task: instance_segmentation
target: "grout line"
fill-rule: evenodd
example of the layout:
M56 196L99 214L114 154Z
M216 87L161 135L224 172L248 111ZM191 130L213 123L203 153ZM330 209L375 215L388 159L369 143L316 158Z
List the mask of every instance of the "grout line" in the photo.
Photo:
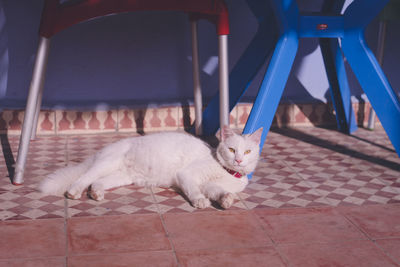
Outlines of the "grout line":
M275 250L284 263L285 263L289 266L293 266L292 265L288 259L278 248L278 243L275 242L271 235L269 235L267 230L264 226L264 223L260 217L258 216L254 210L248 210L247 212L256 218L256 220L261 229L265 232L266 236L270 239L271 243L271 245Z
M54 132L53 130L54 135L57 135L57 113L54 109L53 111L50 111L54 113L53 120L54 118L53 124L54 122L53 126L54 124Z
M157 200L154 193L153 188L155 187L151 186L150 185L149 190L151 194L151 196L153 200L155 205L156 205L157 209L157 213L160 214L161 214L161 210L157 202Z
M239 193L244 192L242 191L238 193L235 193L235 194L238 198L241 203L242 203L245 208L244 210L249 211L254 210L252 209L246 204L244 200L240 195Z
M67 221L69 217L68 206L68 200L65 196L64 198L64 212L65 220Z
M65 253L65 266L67 267L68 265L68 259L69 255L68 248L69 245L68 240L68 216L69 218L68 209L68 201L64 196L64 216L65 238L65 246L66 244ZM70 137L68 136L66 136L65 140L66 140L64 148L65 150L65 165L66 167L69 163L69 147Z
M177 266L181 266L181 265L176 254L176 251L173 243L170 237L170 235L165 222L164 219L163 215L159 206L156 199L155 195L153 191L153 187L151 187L149 188L154 202L157 208L157 212L161 221L163 227L170 245L173 253L174 255L175 261L177 264Z
M400 265L400 261L396 259L396 258L391 255L392 254L388 252L376 242L378 240L374 240L373 242L374 246L386 256L394 262L398 264L399 265ZM383 239L386 240L388 239Z
M273 244L274 249L276 250L278 254L284 262L285 263L289 266L292 267L293 265L289 260L287 256L283 253L277 244Z
M163 226L164 230L166 234L166 236L170 244L172 251L174 255L175 261L176 262L178 266L182 266L181 265L177 256L176 251L176 250L172 241L170 237L170 235L167 228L162 214L161 213L157 214L159 215L161 222Z
M337 213L343 217L351 224L362 234L370 241L375 242L373 238L357 224L350 218L345 214L340 211L340 209L336 209Z
M68 136L66 137L65 150L65 158L66 162L65 166L68 166L69 164L69 147L70 137ZM65 215L65 219L66 221L69 217L68 210L68 199L64 197L64 201Z
M65 252L65 266L67 267L68 265L69 252L68 251L69 244L68 239L68 220L69 216L68 209L68 199L64 197L64 217L65 237L65 243L66 247ZM66 140L64 148L65 150L65 165L66 167L69 163L69 147L70 137L68 136L66 136L65 140Z
M114 133L118 133L117 134L121 132L119 128L120 120L123 118L120 118L120 110L122 110L121 108L117 108L115 109L116 113L116 120L115 129Z
M69 163L69 150L70 136L66 136L66 140L64 148L65 150L65 155L66 167Z
M64 207L65 213L64 224L65 242L65 266L67 267L68 265L68 260L69 254L68 249L69 245L68 238L68 206L67 199L64 199Z
M273 239L268 233L267 229L264 227L264 223L260 217L258 216L254 210L248 210L250 211L246 211L250 214L254 217L255 217L258 223L258 224L260 227L265 233L270 240L273 247L275 248L277 244Z

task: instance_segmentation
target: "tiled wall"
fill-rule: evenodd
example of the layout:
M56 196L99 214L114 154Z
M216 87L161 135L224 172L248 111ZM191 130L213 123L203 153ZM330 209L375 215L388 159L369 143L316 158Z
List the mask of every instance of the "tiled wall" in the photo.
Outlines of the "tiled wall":
M191 106L171 106L166 107L143 109L125 109L102 111L71 111L69 110L41 111L38 124L37 133L41 135L70 134L107 132L146 132L184 129L188 127L193 123L194 117L194 108ZM315 125L322 126L335 125L335 121L334 110L330 104L280 104L276 113L273 124L278 127L295 126L308 126ZM5 110L0 113L0 132L11 134L20 134L24 115L24 111L20 110ZM230 115L231 127L243 128L251 110L252 104L246 103L239 103L232 111ZM366 126L368 120L370 109L370 103L354 103L353 106L358 124Z

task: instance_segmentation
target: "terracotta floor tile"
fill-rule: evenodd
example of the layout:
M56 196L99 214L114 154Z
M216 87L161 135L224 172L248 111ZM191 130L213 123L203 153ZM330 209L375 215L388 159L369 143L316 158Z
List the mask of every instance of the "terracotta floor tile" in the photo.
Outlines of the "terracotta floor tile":
M340 209L340 211L370 236L370 237L375 238L396 237L400 237L400 205L396 204L390 205L368 205L359 207L345 208Z
M31 143L25 175L27 180L24 185L17 187L11 184L8 175L18 150L19 136L9 136L0 148L0 220L14 220L0 223L0 266L52 266L65 265L67 249L69 250L69 264L111 266L117 263L127 266L160 265L173 266L177 264L173 250L176 250L182 266L203 265L231 266L237 264L244 266L277 266L291 263L295 266L343 265L354 266L385 266L393 264L389 258L400 263L400 214L400 195L400 160L383 130L370 131L359 129L354 136L345 135L333 130L312 127L274 130L269 133L260 162L249 185L231 209L222 211L211 208L203 210L195 209L181 196L167 189L147 189L128 186L108 191L104 201L96 202L84 197L79 201L66 200L62 197L40 196L34 189L37 182L54 170L67 164L79 162L107 144L132 134L103 134L55 137L44 136ZM276 250L286 255L290 262L282 260ZM347 206L352 207L330 208L325 206ZM375 239L374 243L367 239L367 235ZM69 228L65 234L65 219ZM253 209L253 211L232 210L236 209ZM277 247L271 246L273 238ZM17 260L21 255L26 258Z
M0 259L16 259L21 258L59 256L64 256L66 249L65 244L64 219L44 219L42 220L4 221L0 223Z
M126 252L149 250L171 250L170 245L161 222L159 215L153 214L148 214L144 215L126 215L114 216L92 217L86 217L72 218L67 221L68 231L68 238L70 255L89 253L104 253L108 254Z
M118 254L108 255L86 255L72 256L68 258L68 267L111 267L109 266L117 267L121 267L138 266L143 267L147 266L151 267L158 266L162 267L173 266L177 266L176 260L174 255L172 251L153 251L151 252L139 252Z
M210 212L194 213L190 214L186 213L168 213L163 215L166 226L169 236L177 251L186 250L190 250L222 248L257 247L271 245L271 241L264 231L261 227L256 217L250 212L236 212L222 211L220 212Z
M260 248L242 248L226 250L210 250L194 251L178 252L177 255L179 263L183 266L216 266L227 267L225 266L234 267L236 266L241 267L245 266L247 267L272 266L276 267L283 266L287 266L276 250L272 247L262 247Z
M343 242L331 244L304 244L282 245L277 248L287 259L292 266L305 266L309 267L332 266L361 266L365 267L390 266L398 266L378 248L370 241L364 240L354 240Z
M56 258L45 258L25 259L20 259L0 260L0 267L64 267L65 265L65 257L58 257Z
M390 256L397 261L397 262L400 266L400 238L395 238L397 239L384 239L376 240L376 243Z
M327 242L343 240L358 239L365 239L366 237L343 216L339 214L330 208L306 209L290 209L272 210L268 209L258 210L256 212L263 222L266 230L273 240L279 244L282 243L300 243L323 242Z

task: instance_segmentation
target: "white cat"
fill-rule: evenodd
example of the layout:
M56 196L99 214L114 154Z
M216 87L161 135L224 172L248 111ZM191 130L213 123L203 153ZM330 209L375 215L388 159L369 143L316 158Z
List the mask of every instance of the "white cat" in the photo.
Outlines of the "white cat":
M239 135L227 127L223 127L221 134L221 142L215 151L199 139L186 133L166 132L124 139L107 146L78 165L65 167L54 172L44 179L38 186L38 190L45 194L60 195L65 194L67 198L76 199L80 198L84 190L88 188L90 197L96 200L104 200L104 190L121 186L133 184L141 186L148 186L179 187L195 207L203 209L211 205L210 199L216 201L224 208L228 208L233 204L234 198L233 193L242 191L248 183L247 174L253 172L257 164L259 156L259 144L262 132L262 128L250 135Z

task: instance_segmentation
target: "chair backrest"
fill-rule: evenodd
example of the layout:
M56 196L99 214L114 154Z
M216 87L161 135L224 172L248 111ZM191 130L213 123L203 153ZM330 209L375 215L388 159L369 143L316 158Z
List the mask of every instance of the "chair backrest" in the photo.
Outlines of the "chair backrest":
M103 16L122 13L137 11L163 10L168 11L182 11L188 13L191 19L207 19L216 25L217 35L225 35L229 34L229 22L227 6L223 0L83 0L65 1L61 4L59 0L45 0L39 31L40 36L48 38L65 29L78 23Z

